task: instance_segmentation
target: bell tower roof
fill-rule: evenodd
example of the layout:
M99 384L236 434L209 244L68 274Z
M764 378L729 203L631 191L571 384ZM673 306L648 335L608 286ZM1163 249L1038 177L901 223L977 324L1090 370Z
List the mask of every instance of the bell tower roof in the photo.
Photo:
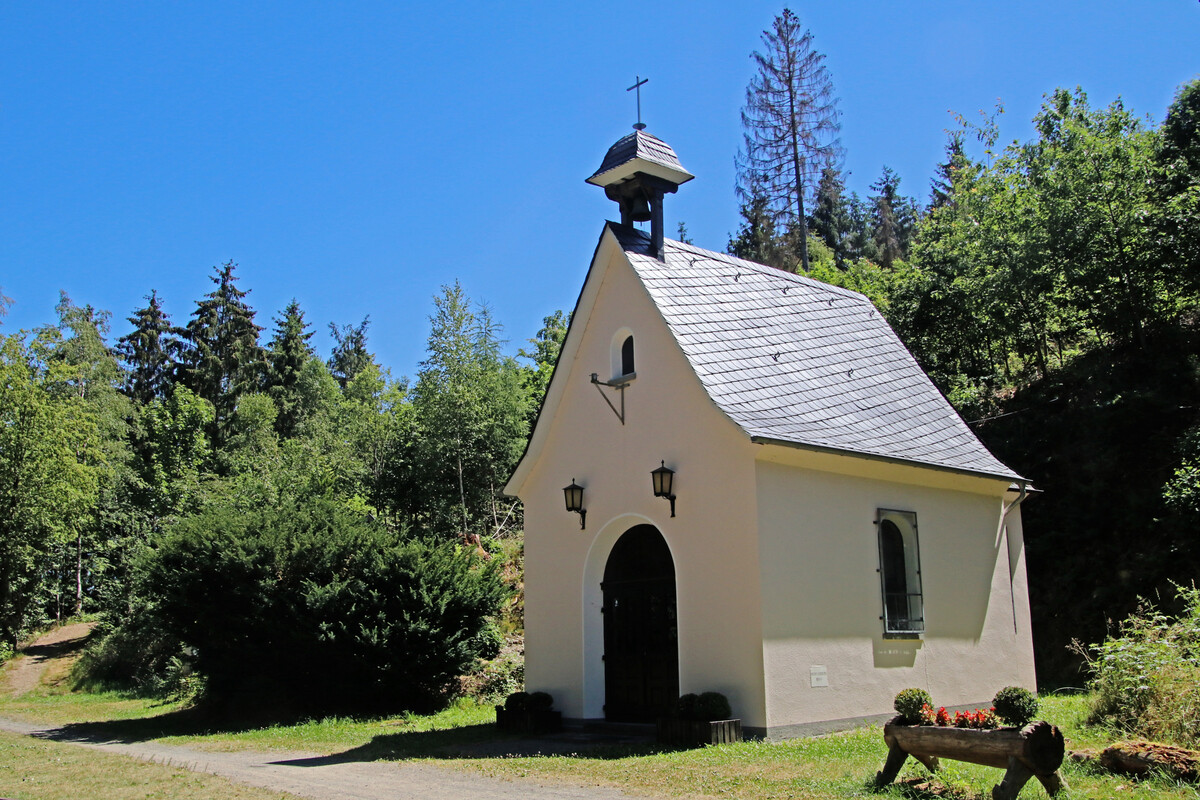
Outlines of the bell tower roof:
M622 183L639 173L658 178L676 187L692 179L693 175L684 169L672 147L656 137L642 130L636 130L622 138L609 148L600 167L586 182L602 187L607 187Z

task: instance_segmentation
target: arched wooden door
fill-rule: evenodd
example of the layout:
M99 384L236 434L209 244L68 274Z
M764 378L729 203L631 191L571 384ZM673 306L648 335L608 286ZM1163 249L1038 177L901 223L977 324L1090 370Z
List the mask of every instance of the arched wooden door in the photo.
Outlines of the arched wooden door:
M616 721L650 721L672 710L679 694L675 571L670 551L658 530L650 525L637 525L622 535L609 555L602 584L604 624L605 718Z

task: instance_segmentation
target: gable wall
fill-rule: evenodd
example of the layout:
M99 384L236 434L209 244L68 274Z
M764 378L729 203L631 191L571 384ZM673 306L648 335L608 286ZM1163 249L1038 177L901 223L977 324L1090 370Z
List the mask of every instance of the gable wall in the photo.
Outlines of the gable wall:
M635 524L650 523L660 529L672 552L676 570L681 693L722 690L746 724L764 726L759 566L756 539L753 445L709 400L611 234L605 234L589 282L601 280L589 317L574 322L571 337L579 337L570 363L560 362L554 381L562 393L556 408L541 421L550 427L532 468L519 488L526 518L526 683L529 691L548 690L567 719L594 719L603 717L603 650L600 582L609 551L619 536ZM623 426L588 378L595 371L603 381L611 377L610 352L613 334L625 327L635 336L637 377L626 391L626 420ZM671 519L669 502L652 496L650 472L663 460L675 471L676 517ZM585 488L587 530L580 530L578 516L565 511L562 488L574 479ZM605 387L609 399L620 408L619 393ZM592 286L585 290L579 313L584 312Z
M882 715L891 717L894 694L907 687L927 688L937 705L988 705L995 692L1007 684L1035 688L1019 507L1008 515L1006 534L1000 527L1005 484L840 458L843 474L762 459L758 461L758 508L768 731L776 736L814 730L814 723ZM880 507L917 513L926 631L920 639L884 638L875 511ZM812 667L824 668L828 687L812 687ZM782 461L803 462L805 456L789 453ZM873 477L849 475L854 464ZM910 481L926 478L942 486L924 486Z

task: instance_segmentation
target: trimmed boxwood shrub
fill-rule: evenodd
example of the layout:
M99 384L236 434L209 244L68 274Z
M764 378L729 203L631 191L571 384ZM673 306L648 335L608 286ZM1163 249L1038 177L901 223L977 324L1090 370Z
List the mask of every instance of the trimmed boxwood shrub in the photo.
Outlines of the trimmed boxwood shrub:
M689 720L698 719L697 712L698 695L694 693L688 693L679 697L676 704L675 715L680 718Z
M932 707L932 698L926 690L919 688L909 688L897 693L894 702L894 707L901 719L906 724L914 725L921 723L921 710L923 706L928 705Z
M1033 693L1021 687L1009 686L1000 690L996 695L993 701L993 707L997 716L1010 725L1020 727L1025 725L1034 719L1039 707L1039 701Z
M699 719L707 721L728 719L733 715L730 704L725 696L718 692L704 692L699 695L697 702L697 714Z
M544 711L550 711L553 706L553 697L549 693L542 691L532 692L528 697L527 708L531 711L537 712Z
M676 716L681 719L700 721L728 720L732 715L731 707L726 697L718 692L705 692L700 694L689 693L681 696L676 703Z
M529 709L530 695L524 691L516 691L508 695L504 703L504 708L506 711L516 713L525 711Z

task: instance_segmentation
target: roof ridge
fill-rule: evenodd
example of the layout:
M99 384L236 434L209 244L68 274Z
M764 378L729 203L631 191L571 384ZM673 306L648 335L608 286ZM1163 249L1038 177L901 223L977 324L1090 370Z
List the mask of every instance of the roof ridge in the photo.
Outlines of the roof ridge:
M864 294L818 280L814 278L727 254L709 250L692 244L664 238L664 254L668 247L686 252L690 251L705 258L732 266L743 267L772 278L780 278L821 291L825 291L852 299L871 302ZM615 232L630 232L645 240L648 245L650 238L649 234L636 228L613 221L607 223L619 230Z

